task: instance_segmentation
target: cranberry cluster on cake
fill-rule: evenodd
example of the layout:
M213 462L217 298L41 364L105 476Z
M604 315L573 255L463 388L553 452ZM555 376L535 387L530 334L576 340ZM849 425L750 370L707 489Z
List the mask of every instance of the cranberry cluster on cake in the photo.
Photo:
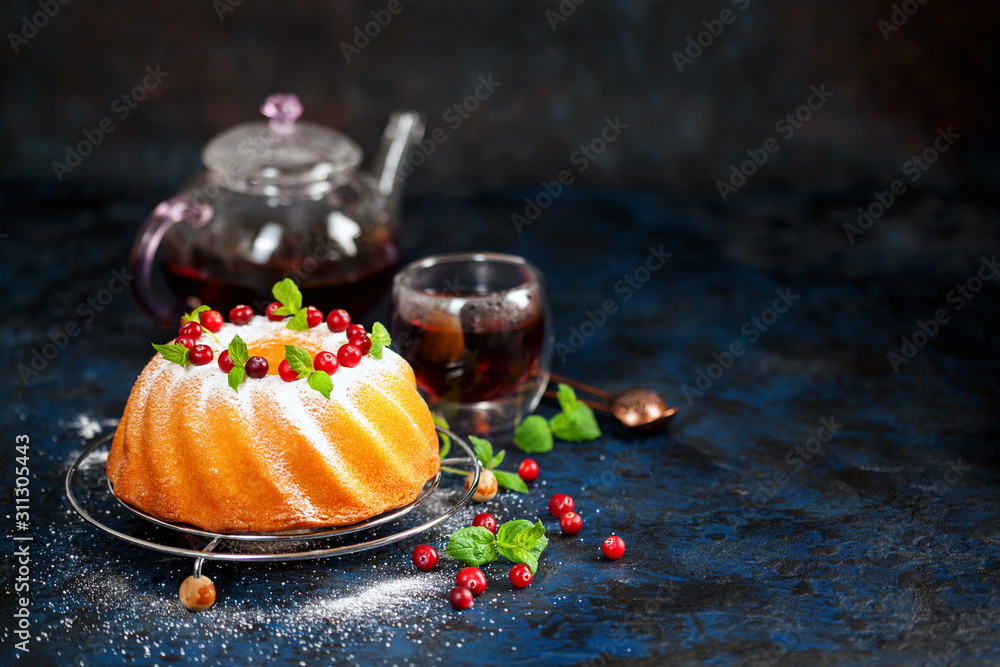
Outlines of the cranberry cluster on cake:
M411 502L440 468L437 436L429 409L417 392L413 371L403 359L388 349L389 333L377 322L369 333L343 310L333 310L326 318L314 307L302 307L300 290L289 279L275 285L276 300L262 317L245 305L232 309L227 324L220 312L203 307L185 316L176 339L168 345L154 345L158 352L140 374L128 400L108 457L107 472L117 498L161 519L188 524L214 532L278 532L355 523Z

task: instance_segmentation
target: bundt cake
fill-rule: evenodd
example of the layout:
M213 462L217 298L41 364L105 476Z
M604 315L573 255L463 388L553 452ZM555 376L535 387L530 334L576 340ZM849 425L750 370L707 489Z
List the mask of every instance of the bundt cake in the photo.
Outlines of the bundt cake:
M234 309L229 319L247 324L223 323L217 311L194 312L196 340L184 340L185 330L173 345L160 346L134 385L112 443L106 470L117 498L162 520L189 524L214 532L277 532L355 523L411 502L440 468L435 427L427 405L417 393L413 371L403 359L383 345L375 333L389 337L377 323L371 334L346 328L344 312L334 310L327 323L304 330L291 330L289 318L278 321ZM283 312L293 314L297 309L294 304Z

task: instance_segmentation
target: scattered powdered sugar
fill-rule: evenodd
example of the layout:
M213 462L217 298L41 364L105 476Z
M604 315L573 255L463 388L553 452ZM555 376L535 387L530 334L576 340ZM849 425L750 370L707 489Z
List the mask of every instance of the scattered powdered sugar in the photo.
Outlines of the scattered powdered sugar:
M210 610L195 614L183 609L176 594L181 581L192 572L190 559L152 557L136 572L136 552L99 536L97 549L89 527L80 526L72 539L86 543L83 552L58 557L39 570L39 587L62 590L61 596L47 596L42 612L51 621L37 633L40 642L63 642L67 635L103 637L104 641L91 646L89 659L100 661L100 655L116 657L121 663L146 662L149 658L180 657L187 664L211 664L239 644L252 664L286 659L289 646L308 652L335 653L352 646L391 646L403 642L414 664L429 664L440 657L430 650L445 627L454 622L455 614L446 597L453 584L455 568L442 565L430 572L415 574L409 559L392 550L373 552L352 563L350 576L339 569L338 558L293 563L205 563L204 574L213 579L219 595ZM477 603L495 606L500 600L477 599ZM259 637L259 643L247 645L247 637ZM66 539L53 533L48 540ZM65 664L74 660L70 651Z
M60 420L59 425L68 429L76 434L79 438L89 440L102 433L107 429L112 429L118 425L118 419L95 419L89 415L81 413L68 422ZM102 468L106 465L107 451L93 453L80 467L80 471L99 466ZM66 469L79 457L83 450L82 447L71 451L67 457L65 463Z
M331 622L355 621L382 615L382 620L393 620L387 616L398 616L400 608L408 608L416 601L439 597L442 589L445 589L444 577L431 575L418 575L400 579L392 579L361 587L345 595L337 597L322 597L308 602L296 611L296 616L300 618L322 619Z
M108 455L110 450L102 448L99 451L93 452L84 460L78 468L78 471L88 471L95 468L99 468L103 470L106 467ZM73 463L83 450L77 450L71 453L67 463L67 467Z
M80 437L86 439L90 439L101 433L106 428L110 428L116 426L119 420L114 419L96 419L87 414L81 413L71 420L67 422L59 421L59 426L67 428L73 431Z
M370 647L391 647L395 656L387 664L433 664L441 662L450 647L460 649L465 641L504 639L502 625L514 621L511 595L501 583L476 599L475 613L456 614L447 600L459 567L442 550L450 532L471 523L473 516L484 509L495 513L500 521L529 515L522 494L506 493L501 502L466 506L438 527L398 545L351 555L304 561L250 563L206 561L203 571L216 585L217 601L209 610L195 614L184 609L176 596L181 582L192 572L192 560L151 553L119 542L81 521L70 509L35 535L38 546L51 557L37 571L38 589L61 592L57 595L46 595L39 611L47 623L39 626L38 641L56 643L66 664L80 664L75 646L66 645L67 637L91 636L105 639L90 646L88 659L100 662L110 657L121 663L147 663L163 659L191 664L214 664L237 646L243 664L285 663L290 649L305 656L336 655L337 664L370 664ZM461 476L449 475L430 499L405 520L410 525L447 510L462 493ZM436 545L443 560L430 572L416 572L410 561L410 551L418 540ZM487 571L489 577L504 578L504 563ZM53 550L53 544L70 542L70 550ZM83 474L94 480L101 474L95 470ZM87 468L98 466L95 455L88 460Z
M192 560L151 554L125 546L81 521L70 508L64 516L36 535L37 545L53 556L37 573L39 588L62 592L40 601L47 624L38 628L37 641L63 642L70 627L74 636L104 637L106 641L92 646L90 658L99 661L98 652L124 663L171 657L193 665L213 662L236 643L246 648L248 635L259 639L246 660L256 663L287 660L287 646L325 653L358 644L392 645L404 642L414 665L441 661L440 653L429 651L456 617L447 600L456 567L442 565L430 572L415 574L408 555L412 544L343 557L292 563L205 563L204 574L214 580L219 594L215 606L197 615L183 609L176 594L182 580L191 573ZM237 394L228 387L226 375L215 365L181 368L156 356L144 372L136 389L149 394L157 376L167 373L166 393L174 393L192 374L204 381L199 390L252 409L255 394L271 395L276 404L296 402L289 392L302 392L297 410L308 414L328 403L303 382L285 383L276 376L250 381ZM380 388L379 375L395 372L402 359L387 349L381 362L365 357L356 369L340 368L334 378L334 394L345 400L352 385L363 383ZM248 327L224 326L218 335L223 349L236 333L247 342L253 355L253 341L273 338L280 325L258 316ZM91 439L117 424L117 420L98 420L82 414L64 425L82 438ZM448 488L438 489L419 511L434 514L445 511L461 493L461 478L454 478ZM451 530L469 524L477 508L467 507L421 538L441 545ZM490 594L477 599L477 605L495 610L485 629L492 637L506 610L503 596ZM80 472L95 476L107 464L106 448L88 457ZM323 348L336 349L342 336L315 331L298 334L323 339ZM79 664L75 645L59 650L66 663ZM508 512L519 513L523 498L508 493ZM51 547L68 539L75 546L60 553ZM351 654L337 658L350 665L362 660ZM343 561L351 567L349 576L337 565ZM66 467L80 454L73 451Z

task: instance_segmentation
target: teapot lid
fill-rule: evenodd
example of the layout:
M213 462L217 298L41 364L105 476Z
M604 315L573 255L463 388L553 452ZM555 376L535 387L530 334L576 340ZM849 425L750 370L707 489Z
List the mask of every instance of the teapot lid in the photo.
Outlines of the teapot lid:
M264 194L276 193L281 186L305 185L323 181L335 174L355 169L362 159L362 150L354 141L341 133L321 125L305 122L296 122L302 112L302 105L295 94L276 94L267 98L259 111L271 121L245 123L220 133L207 144L202 153L202 161L222 182L223 186L242 191L260 191Z

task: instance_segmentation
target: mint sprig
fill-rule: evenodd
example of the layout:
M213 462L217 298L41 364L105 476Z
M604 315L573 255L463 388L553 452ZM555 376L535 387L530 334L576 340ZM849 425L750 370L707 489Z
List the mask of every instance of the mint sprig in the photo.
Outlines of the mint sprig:
M244 380L246 376L245 368L242 366L235 366L228 372L228 383L231 388L238 393L238 388Z
M290 278L286 278L274 285L272 289L272 295L283 305L275 311L275 314L282 315L293 315L302 309L302 295L297 285Z
M446 551L451 557L473 567L477 567L497 560L494 535L491 531L481 526L468 526L454 532L449 540Z
M550 422L553 435L561 439L569 441L590 441L600 437L601 433L592 409L577 398L573 389L566 384L558 384L557 397L563 412L554 416Z
M220 342L217 336L201 323L200 318L201 313L212 309L207 305L203 305L198 307L189 313L182 315L181 320L183 322L196 322L201 326L202 332L208 334L218 343Z
M310 375L312 368L312 359L307 351L299 347L292 345L284 345L286 358L291 368L298 373L299 379Z
M305 331L309 329L307 320L308 312L302 305L302 295L297 285L290 278L286 278L273 285L272 293L277 301L282 305L273 312L280 316L291 316L286 325L287 330Z
M516 446L526 453L543 453L552 450L554 445L552 431L547 420L539 415L531 415L523 420L515 430L513 439Z
M528 453L541 453L549 451L553 448L553 436L566 441L591 441L601 436L601 432L592 409L577 398L574 391L569 385L559 383L557 397L562 411L547 422L541 416L533 415L526 418L517 427L514 434L514 443L521 450Z
M325 398L330 399L333 386L332 379L326 372L319 370L315 370L309 376L307 382L310 387L320 392Z
M372 327L372 330L370 335L371 345L369 352L370 356L377 360L381 360L383 355L383 348L388 347L391 343L391 338L386 328L380 322L375 322Z
M175 363L183 367L188 363L189 351L185 346L177 344L160 344L152 343L152 345L161 355L166 361Z
M244 366L249 359L249 353L246 345L239 335L235 335L228 347L231 362L236 366Z
M473 446L478 460L482 465L488 469L488 464L493 457L493 448L490 442L482 438L471 435L467 438Z
M487 469L492 470L501 464L505 456L505 450L501 450L499 453L492 457L486 465Z
M468 439L474 448L477 458L484 468L492 472L496 478L498 485L507 489L523 493L529 492L525 482L516 474L495 469L503 462L505 455L505 449L494 455L492 444L488 441L482 438L470 435Z
M299 331L307 331L309 328L307 319L308 317L308 310L303 308L296 312L291 318L286 325L287 329Z
M539 521L534 524L526 520L516 520L504 524L497 530L496 545L499 554L513 562L528 564L533 574L537 570L539 557L548 544L543 524Z
M459 529L452 534L446 548L448 555L468 565L477 567L497 560L497 554L515 563L527 564L533 573L537 571L540 556L548 544L544 526L539 520L535 523L523 519L504 523L499 528L495 537L488 529L478 526L472 526Z
M330 400L333 387L332 377L324 371L313 369L313 360L308 351L293 345L284 345L286 360L291 368L298 373L298 379L307 378L307 383L309 387L318 391L326 398Z
M238 393L238 389L246 377L245 366L249 358L249 353L246 345L239 335L235 335L233 339L228 346L228 352L233 365L228 374L228 383L231 388Z
M205 312L212 309L206 305L202 305L192 311L192 312L184 314L181 318L182 322L192 321L193 322L198 322L200 325L200 313Z

